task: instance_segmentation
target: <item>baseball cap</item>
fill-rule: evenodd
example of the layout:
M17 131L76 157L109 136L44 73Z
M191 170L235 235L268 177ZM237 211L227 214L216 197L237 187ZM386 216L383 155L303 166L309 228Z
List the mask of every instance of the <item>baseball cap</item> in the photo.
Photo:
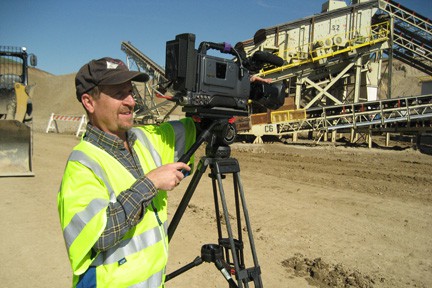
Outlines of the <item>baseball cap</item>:
M130 71L122 60L105 57L104 58L93 60L81 67L75 78L76 94L77 98L81 103L81 96L95 87L99 85L115 85L122 84L129 81L144 82L149 81L149 76L148 74L136 71Z

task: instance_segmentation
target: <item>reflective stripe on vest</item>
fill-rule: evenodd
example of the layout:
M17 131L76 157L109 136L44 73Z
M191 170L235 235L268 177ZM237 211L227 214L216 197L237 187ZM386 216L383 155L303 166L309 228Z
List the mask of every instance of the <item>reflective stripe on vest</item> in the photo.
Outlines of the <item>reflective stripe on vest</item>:
M135 253L157 243L162 240L162 236L158 227L153 228L153 229L146 231L140 235L133 238L124 240L122 241L114 247L104 252L101 252L93 262L92 266L106 265L117 262L127 256ZM64 230L64 236L68 249L75 239L79 235L86 225L99 211L107 206L108 202L103 199L95 199L90 202L86 209L74 215L71 221ZM82 151L74 150L69 160L77 161L92 170L104 182L107 187L110 186L106 176L99 164L92 160L84 153ZM165 232L167 232L167 223L166 220L163 224ZM114 191L110 196L115 198Z
M100 166L98 163L97 163L86 154L84 152L77 150L73 150L68 160L69 161L76 161L82 164L94 172L105 184L107 189L108 189L110 196L110 202L113 203L117 202L115 193L108 180L108 178L105 172Z
M146 231L140 235L134 237L129 239L126 239L118 243L116 246L98 254L98 255L93 262L92 266L106 265L114 263L119 261L129 255L133 254L153 245L157 243L163 239L158 227L154 227L153 229ZM165 232L167 228L167 222L163 223Z
M115 247L92 256L90 250L97 236L91 232L90 225L99 231L103 231L103 224L106 217L103 212L110 203L117 201L116 195L133 183L134 177L121 167L121 163L113 162L115 157L108 157L105 152L91 144L83 143L74 149L69 159L71 163L67 168L66 172L70 179L66 179L64 183L72 186L61 188L59 196L59 211L64 214L61 221L71 219L64 229L64 235L67 243L69 255L74 273L74 281L91 266L96 267L99 272L101 285L109 283L127 284L133 287L159 287L163 284L168 253L167 248L168 243L167 234L168 227L166 197L166 191L160 191L154 201L161 210L159 226L149 214L137 225L137 229L128 234L129 239L122 239ZM195 135L194 130L189 133L189 126L193 127L194 122L183 121L161 124L159 128L154 127L132 128L131 133L136 134L138 145L131 148L138 152L139 159L145 172L167 163L172 163L175 157L176 162L193 140ZM105 189L95 191L96 199L89 197L85 198L85 208L67 202L63 208L61 200L66 202L76 186L86 184L86 179L74 182L74 171L88 175L91 171L98 179L89 179L90 185L98 185L97 180ZM143 273L133 270L116 267L124 258L130 265L140 263L144 268ZM128 280L122 281L113 278L109 271L118 271L119 275L126 275ZM147 212L152 214L153 210L150 206ZM150 260L154 258L159 260L154 263ZM186 126L188 134L185 138ZM88 167L89 171L84 171ZM70 209L66 204L70 204Z
M129 255L133 254L153 245L162 240L163 240L158 226L130 239L126 239L122 241L114 247L99 254L92 263L92 266L107 265L117 262ZM102 209L106 207L108 204L106 200L96 199L89 204L85 210L74 215L70 224L64 229L64 234L68 246L69 247L85 226L92 218L95 215ZM110 198L116 201L116 197L105 173L98 163L92 159L83 152L75 149L68 160L79 162L90 169L103 181L110 192ZM155 158L155 162L162 162L159 155L148 140L144 133L138 129L134 129L140 142L148 148L152 156ZM167 232L167 223L166 220L163 224L165 232Z
M108 201L104 199L93 199L87 206L84 210L80 212L75 214L72 218L70 222L65 228L63 233L68 251L69 248L84 228L87 223L100 211L108 206Z
M179 121L171 121L173 122L169 122L172 126L175 132L176 142L174 154L174 162L177 162L181 156L185 153L186 141L186 136L184 124Z
M149 278L142 282L128 287L132 288L147 288L160 287L162 284L162 278L165 273L165 269L162 270L150 276Z
M160 156L156 150L143 131L137 128L132 128L131 130L135 133L138 139L148 150L152 156L155 163L158 167L162 165L162 160Z

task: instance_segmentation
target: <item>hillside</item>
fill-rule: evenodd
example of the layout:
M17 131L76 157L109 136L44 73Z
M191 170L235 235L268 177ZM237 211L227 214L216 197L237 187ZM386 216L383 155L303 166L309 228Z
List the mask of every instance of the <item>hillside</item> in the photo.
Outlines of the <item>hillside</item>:
M35 131L45 131L51 114L52 113L63 115L81 115L85 113L80 103L76 100L74 80L76 74L71 74L56 76L41 70L32 68L29 73L29 84L36 84L33 93L33 123Z
M421 92L421 83L419 79L423 76L425 76L425 74L397 60L394 59L392 73L393 71L392 82L392 97L403 97L419 95ZM379 95L381 99L385 99L387 94L388 88L388 79L387 75L388 67L388 62L384 61L382 67L383 74L385 73L381 80L380 91Z

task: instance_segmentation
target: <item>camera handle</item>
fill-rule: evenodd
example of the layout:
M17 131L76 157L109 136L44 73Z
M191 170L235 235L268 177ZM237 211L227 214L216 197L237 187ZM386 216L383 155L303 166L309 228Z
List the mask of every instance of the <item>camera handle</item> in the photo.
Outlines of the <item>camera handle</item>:
M198 49L199 53L203 54L207 54L208 49L213 49L217 50L222 53L230 54L236 57L238 61L239 65L239 79L241 79L244 77L245 69L247 72L247 70L243 65L243 60L237 50L231 46L232 45L226 42L221 43L207 42L201 42Z
M229 43L225 42L221 43L207 42L201 42L199 46L198 51L203 54L206 54L207 50L212 49L214 49L220 51L221 53L225 53L230 54L234 56L238 56L235 49Z

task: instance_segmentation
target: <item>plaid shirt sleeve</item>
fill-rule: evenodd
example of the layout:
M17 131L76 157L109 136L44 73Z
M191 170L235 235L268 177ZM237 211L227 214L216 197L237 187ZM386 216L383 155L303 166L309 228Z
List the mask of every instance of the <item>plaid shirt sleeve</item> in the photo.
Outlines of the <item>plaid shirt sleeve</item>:
M94 249L98 251L104 251L110 248L119 242L126 232L136 225L141 220L144 215L143 212L158 192L151 180L144 176L136 180L132 186L127 190L121 192L117 198L117 202L109 204L107 211L107 224L105 229L98 241L94 244Z

